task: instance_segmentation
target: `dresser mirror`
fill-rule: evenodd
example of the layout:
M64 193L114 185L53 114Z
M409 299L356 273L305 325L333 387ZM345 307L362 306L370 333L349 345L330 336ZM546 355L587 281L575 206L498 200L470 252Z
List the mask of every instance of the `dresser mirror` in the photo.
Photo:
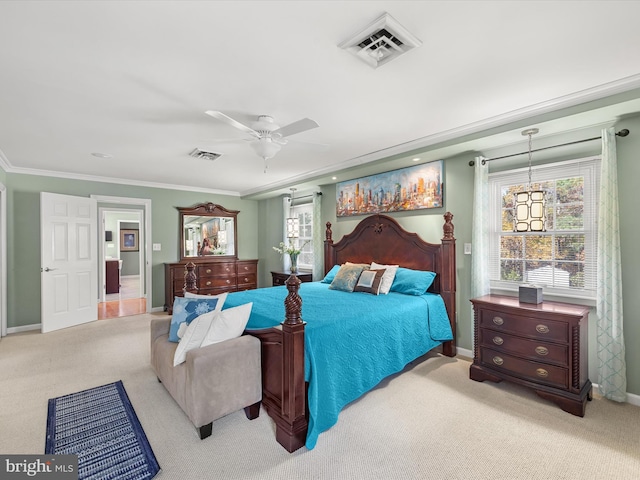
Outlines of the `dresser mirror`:
M200 259L214 260L218 257L222 260L231 257L237 260L237 216L240 211L230 210L212 203L205 203L185 208L179 207L180 249L180 259L196 261Z

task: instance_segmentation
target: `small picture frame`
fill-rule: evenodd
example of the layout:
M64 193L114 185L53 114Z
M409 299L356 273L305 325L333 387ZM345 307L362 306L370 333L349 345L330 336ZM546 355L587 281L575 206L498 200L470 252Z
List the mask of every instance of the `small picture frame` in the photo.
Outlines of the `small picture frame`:
M139 245L138 241L139 229L122 229L120 232L120 251L139 251Z

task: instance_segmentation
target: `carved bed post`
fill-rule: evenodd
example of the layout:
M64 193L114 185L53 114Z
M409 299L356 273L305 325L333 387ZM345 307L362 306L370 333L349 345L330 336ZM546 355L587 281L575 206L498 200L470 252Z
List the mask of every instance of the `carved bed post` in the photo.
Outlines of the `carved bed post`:
M185 265L185 270L184 277L185 281L183 291L184 292L198 293L197 281L197 277L195 271L196 265L192 262L190 262Z
M334 265L334 258L332 246L333 246L331 223L326 221L326 228L324 246L324 271L325 275L329 272Z
M454 226L451 221L454 215L447 211L444 215L445 222L443 226L443 234L440 264L442 265L442 272L440 282L440 294L443 299L450 318L451 327L453 332L453 340L448 342L443 343L443 354L447 356L452 357L456 355L455 345L456 331L455 333L456 318L451 318L456 312L455 298L456 286L455 239L453 234L454 230Z
M281 411L274 418L276 425L276 439L287 451L292 452L300 448L305 444L308 422L305 415L306 411L306 393L304 363L304 331L305 325L301 317L302 300L298 293L301 282L293 273L285 283L289 293L285 300L285 319L282 323L282 367L283 371Z

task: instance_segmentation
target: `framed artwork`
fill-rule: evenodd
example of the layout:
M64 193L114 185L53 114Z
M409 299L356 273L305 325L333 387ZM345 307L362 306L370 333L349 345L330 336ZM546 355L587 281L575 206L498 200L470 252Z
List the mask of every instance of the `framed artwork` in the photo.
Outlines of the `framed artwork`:
M425 209L443 207L443 160L431 162L338 183L336 187L336 213L337 217Z
M139 230L135 229L122 229L120 232L120 251L139 251L139 247L138 238Z

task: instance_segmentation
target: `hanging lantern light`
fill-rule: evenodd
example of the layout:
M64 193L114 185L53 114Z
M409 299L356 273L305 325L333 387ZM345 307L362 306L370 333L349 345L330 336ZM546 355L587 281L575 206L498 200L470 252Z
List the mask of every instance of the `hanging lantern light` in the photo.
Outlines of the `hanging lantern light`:
M520 232L535 231L540 232L545 231L545 207L546 199L544 190L533 190L531 181L532 173L532 136L540 131L536 128L523 130L522 135L528 136L529 140L528 149L528 186L527 191L515 193L515 207L514 232Z
M286 220L287 237L291 239L292 238L299 238L299 218L293 215L294 199L294 194L296 190L295 188L291 188L291 201L289 211L289 216Z

